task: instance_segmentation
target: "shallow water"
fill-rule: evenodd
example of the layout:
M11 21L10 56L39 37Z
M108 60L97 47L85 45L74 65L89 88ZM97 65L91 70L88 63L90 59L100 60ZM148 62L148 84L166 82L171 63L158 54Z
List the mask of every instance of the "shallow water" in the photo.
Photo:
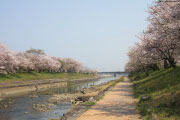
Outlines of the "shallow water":
M100 85L100 84L114 80L115 80L120 77L108 77L106 78L101 78L97 80L92 81L88 81L77 83L68 83L68 86L63 88L53 89L47 92L34 92L29 95L22 96L13 98L10 99L12 100L8 100L5 102L11 101L9 102L13 101L13 104L7 106L9 107L1 109L0 110L0 120L47 120L50 118L59 118L64 115L63 114L67 112L72 108L73 104L72 104L68 102L63 102L52 107L52 110L48 112L40 112L34 111L32 107L34 103L35 104L43 104L47 103L48 98L49 98L54 94L72 93L80 90L84 88L88 88L94 85ZM31 95L36 95L39 97L33 97L35 98L29 97Z

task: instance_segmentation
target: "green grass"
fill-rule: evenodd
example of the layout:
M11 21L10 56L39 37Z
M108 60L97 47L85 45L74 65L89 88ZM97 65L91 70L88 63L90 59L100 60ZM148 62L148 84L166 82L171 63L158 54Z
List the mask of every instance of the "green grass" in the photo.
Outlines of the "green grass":
M124 77L121 77L121 78L114 82L111 86L112 87L113 87L120 82L123 82L124 81Z
M148 120L153 117L152 116L156 115L157 119L160 120L180 120L180 67L176 67L178 68L161 69L160 71L152 72L151 71L149 76L144 75L146 74L142 72L130 77L133 80L135 93L135 97L139 99L140 100L142 96L149 96L150 98L149 100L145 101L140 101L138 105L138 108L142 116L144 116L144 120Z
M105 94L104 94L98 98L97 101L98 101L104 98Z
M73 73L51 73L45 72L41 73L34 72L30 73L21 73L11 74L3 75L5 74L0 74L0 82L8 81L7 82L18 80L35 80L50 79L62 79L64 78L70 80L74 79L87 78L91 78L95 76L96 75L91 74L87 74Z
M92 106L96 105L96 102L88 102L88 101L84 103L87 107L89 110Z
M86 105L91 106L96 105L96 102L85 102Z

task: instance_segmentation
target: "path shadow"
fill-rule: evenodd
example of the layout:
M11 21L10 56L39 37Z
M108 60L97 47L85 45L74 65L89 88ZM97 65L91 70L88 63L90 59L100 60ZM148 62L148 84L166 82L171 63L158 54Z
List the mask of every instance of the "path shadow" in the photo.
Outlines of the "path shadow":
M102 105L97 104L95 108L92 109L97 110L101 112L94 115L98 115L109 116L114 116L118 117L127 116L125 115L132 116L137 115L138 113L135 108L135 106L132 102L132 104L123 103L125 104L119 102L113 103L113 106L112 104Z

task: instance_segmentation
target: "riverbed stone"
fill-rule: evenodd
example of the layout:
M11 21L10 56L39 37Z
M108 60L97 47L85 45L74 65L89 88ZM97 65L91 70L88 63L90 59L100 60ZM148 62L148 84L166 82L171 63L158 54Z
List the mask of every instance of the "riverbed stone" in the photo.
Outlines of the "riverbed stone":
M75 105L79 105L80 104L84 102L82 101L76 101Z
M33 104L33 109L39 112L46 112L50 111L53 106L56 106L53 104L48 104L44 103L46 104Z
M9 106L5 104L4 103L4 108L7 108Z
M89 100L89 96L82 96L78 97L74 100L77 101L83 101L84 102Z
M151 99L151 97L149 96L144 96L146 95L142 96L140 99L140 102L145 101L147 101Z
M78 95L79 97L80 93L76 93L78 94L56 94L51 97L48 101L55 104L58 104L64 101L73 103L75 101L75 97L76 99Z
M37 98L39 96L35 95L32 95L28 97L32 98Z
M28 112L24 112L24 114L28 114Z
M88 101L90 101L90 102L94 100L93 97L90 97Z
M71 99L71 103L74 104L75 104L75 100L73 99Z
M11 104L14 102L10 101L7 103Z
M86 94L86 91L85 90L81 90L82 95L83 94Z

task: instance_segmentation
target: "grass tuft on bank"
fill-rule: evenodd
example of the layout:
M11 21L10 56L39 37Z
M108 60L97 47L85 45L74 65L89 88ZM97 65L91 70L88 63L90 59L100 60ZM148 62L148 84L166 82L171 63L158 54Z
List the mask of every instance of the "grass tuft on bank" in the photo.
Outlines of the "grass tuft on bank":
M10 74L4 75L6 74L0 74L0 82L7 82L19 80L36 80L51 79L64 79L62 78L70 80L75 79L88 78L92 78L96 76L93 74L88 74L72 73L52 73L44 72L40 73L34 72L30 72L32 73L22 73Z
M162 69L159 71L154 72L150 72L150 75L148 76L143 72L142 72L130 77L133 80L134 86L135 97L139 99L138 109L145 120L149 120L151 118L155 118L159 120L180 120L180 67L175 67L177 68ZM144 97L149 98L144 100L143 100L142 98Z

